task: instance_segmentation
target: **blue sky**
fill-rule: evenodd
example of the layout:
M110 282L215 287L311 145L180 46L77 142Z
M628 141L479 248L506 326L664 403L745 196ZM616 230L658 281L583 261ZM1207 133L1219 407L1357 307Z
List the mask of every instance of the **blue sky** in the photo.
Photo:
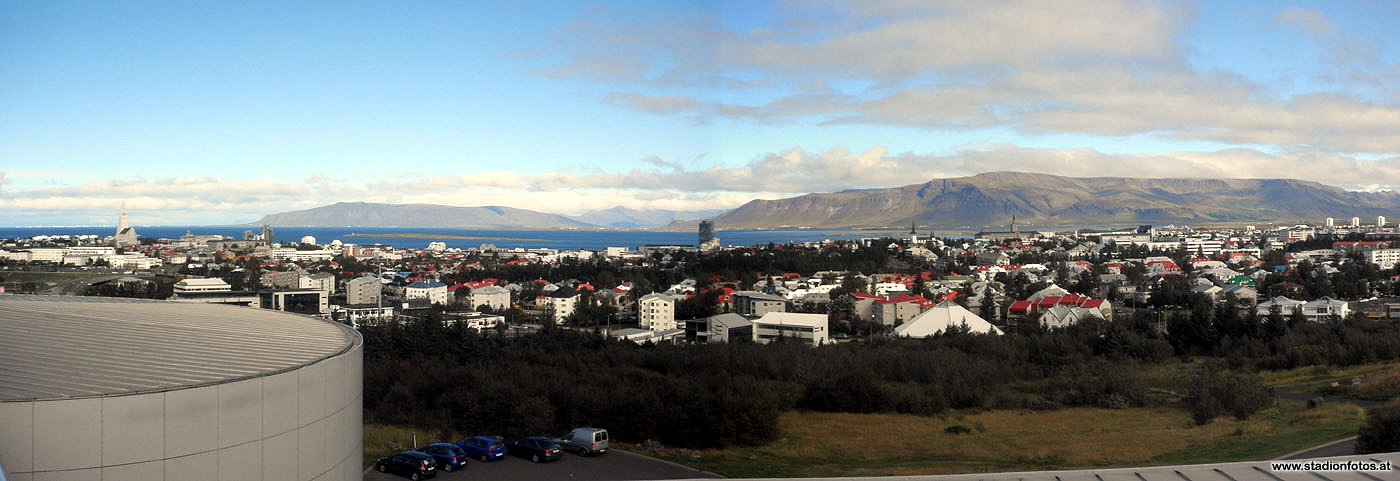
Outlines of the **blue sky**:
M510 2L418 3L8 2L0 12L0 225L100 225L114 223L117 205L126 200L138 225L244 223L267 213L347 201L511 206L563 213L610 207L712 209L809 192L898 185L1004 169L1081 176L1301 178L1352 189L1391 189L1400 183L1400 53L1388 21L1400 17L1394 2L1166 2L1105 0L1076 2Z

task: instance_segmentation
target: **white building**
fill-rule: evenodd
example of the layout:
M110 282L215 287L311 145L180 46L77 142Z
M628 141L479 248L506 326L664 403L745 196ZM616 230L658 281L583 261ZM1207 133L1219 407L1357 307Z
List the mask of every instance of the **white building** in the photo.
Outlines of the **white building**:
M639 324L641 328L657 331L675 329L677 325L675 317L676 306L679 300L677 296L653 293L641 297L638 301L638 312Z
M1400 263L1400 249L1374 249L1363 251L1363 254L1368 262L1378 265L1382 269L1389 269L1394 268L1397 263Z
M299 281L306 284L307 288L325 291L330 294L334 295L336 286L336 278L334 274L329 272L320 272L309 276L304 276L304 279Z
M442 252L446 250L446 243L438 241L428 243L427 250L437 252Z
M115 255L116 251L114 247L106 246L72 246L67 249L67 255L84 256L106 256Z
M946 331L952 327L966 326L970 332L988 334L1002 334L1002 331L977 315L951 301L945 301L895 328L895 334L904 337L929 337Z
M416 282L406 287L404 295L406 299L425 299L434 304L440 304L444 305L448 304L448 293L446 284L434 281Z
M778 338L788 338L815 346L825 343L829 339L828 324L828 316L824 314L809 314L778 312L769 312L762 317L753 321L753 338L755 342L766 344Z
M561 287L549 293L546 297L547 306L552 315L551 318L556 324L562 324L575 312L580 295L575 289L568 287Z
M66 249L62 248L28 248L30 254L28 260L32 262L44 262L61 263L66 253Z
M364 306L365 305L379 304L381 299L382 282L378 277L370 276L363 276L347 282L347 290L346 303L350 305Z
M227 292L231 291L231 287L228 283L221 279L215 278L187 278L175 283L173 293L176 295L191 293L220 292Z
M494 310L500 311L511 308L511 294L509 290L499 286L487 286L476 289L472 289L469 294L469 303L471 308L477 308L483 305L489 306Z
M111 268L118 269L141 270L146 270L163 265L163 262L159 259L148 257L136 252L110 255L101 258L107 262Z
M341 252L338 250L327 249L317 250L299 250L295 248L278 248L271 250L270 255L273 259L280 260L302 261L317 262L332 259Z
M445 320L447 323L464 325L468 328L480 331L494 328L499 325L506 324L506 320L504 316L474 312L470 312L459 315L452 316Z
M1345 319L1350 313L1349 306L1347 302L1324 297L1324 298L1309 302L1303 305L1303 312L1308 320L1316 322L1324 322L1329 320L1334 317Z
M874 287L876 296L889 296L893 293L902 292L908 292L908 286L899 282L879 282L881 283L876 283Z
M1278 296L1267 301L1260 303L1256 306L1256 314L1260 316L1267 316L1275 312L1277 312L1284 317L1290 317L1306 303L1304 301L1294 300L1282 296Z
M732 294L733 312L748 317L760 317L772 312L785 312L787 301L784 297L753 291L739 291Z

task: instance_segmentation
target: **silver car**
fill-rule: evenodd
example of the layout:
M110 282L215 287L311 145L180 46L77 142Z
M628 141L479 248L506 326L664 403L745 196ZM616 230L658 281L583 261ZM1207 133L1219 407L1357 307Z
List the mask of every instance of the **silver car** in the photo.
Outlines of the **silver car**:
M577 450L581 456L605 453L609 445L609 438L607 430L598 428L583 427L573 429L569 433L553 440L565 450Z

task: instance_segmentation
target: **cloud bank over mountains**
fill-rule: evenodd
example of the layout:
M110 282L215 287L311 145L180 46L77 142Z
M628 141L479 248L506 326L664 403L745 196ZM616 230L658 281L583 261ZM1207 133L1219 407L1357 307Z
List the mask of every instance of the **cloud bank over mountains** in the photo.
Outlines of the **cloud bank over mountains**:
M1021 171L1079 177L1296 178L1357 190L1391 190L1400 182L1400 70L1379 39L1368 37L1321 11L1281 4L1259 12L1242 6L1227 15L1173 2L1102 0L1075 2L890 1L715 4L708 8L615 13L620 6L600 7L521 49L549 60L528 75L588 92L598 109L626 112L710 141L713 151L588 162L567 157L550 160L550 168L524 168L512 157L430 164L405 155L369 172L316 164L235 177L238 166L184 171L126 169L116 176L75 178L26 170L21 158L0 168L0 225L112 223L118 204L126 200L137 224L242 223L269 213L346 201L508 206L566 214L611 208L690 210L734 208L753 199L775 199L805 193L888 187L995 171ZM1289 59L1219 58L1206 39L1230 22L1310 46ZM862 132L898 132L897 140L869 140ZM598 142L626 142L628 132Z

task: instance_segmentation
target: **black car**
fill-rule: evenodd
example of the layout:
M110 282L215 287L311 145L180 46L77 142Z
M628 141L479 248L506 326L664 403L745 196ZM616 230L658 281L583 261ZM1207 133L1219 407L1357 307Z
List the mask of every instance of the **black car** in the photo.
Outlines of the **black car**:
M510 440L507 444L508 453L519 457L528 458L537 463L556 460L562 456L562 450L559 445L549 438L544 436L528 436Z
M406 476L415 481L435 476L437 471L436 462L432 456L424 453L413 451L407 451L388 457L384 457L377 460L375 467L378 471L398 474Z

